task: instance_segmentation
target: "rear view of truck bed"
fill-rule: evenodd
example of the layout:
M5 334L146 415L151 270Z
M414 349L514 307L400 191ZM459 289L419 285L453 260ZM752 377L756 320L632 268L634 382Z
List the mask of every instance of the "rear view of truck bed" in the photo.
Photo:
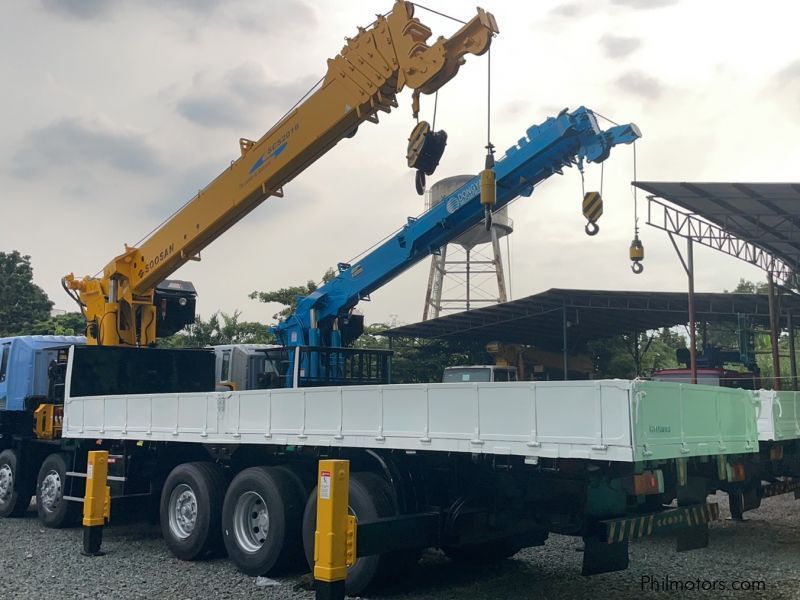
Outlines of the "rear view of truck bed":
M759 439L766 441L776 441L800 439L800 392L761 390L758 393L760 401L760 407L758 415L758 423Z

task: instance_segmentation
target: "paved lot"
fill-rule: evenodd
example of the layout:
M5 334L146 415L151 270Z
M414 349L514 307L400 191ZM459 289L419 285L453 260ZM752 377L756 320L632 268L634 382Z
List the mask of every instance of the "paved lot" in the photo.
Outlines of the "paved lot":
M630 570L587 578L580 577L581 554L577 550L578 540L554 535L544 548L527 549L509 560L493 566L462 568L435 552L426 552L416 573L400 588L387 590L380 597L397 599L534 598L538 600L569 598L782 598L800 598L800 503L790 495L766 500L761 509L746 514L749 520L741 524L725 520L712 524L710 548L682 554L674 552L674 541L667 538L651 539L632 545ZM80 555L81 535L80 529L56 531L41 529L32 510L26 518L0 521L0 599L111 598L187 598L314 598L308 587L308 576L301 573L278 578L275 585L258 586L255 579L243 576L224 558L190 564L178 561L167 552L156 526L133 524L112 526L107 530L104 545L107 556L87 559ZM665 578L687 585L715 585L715 591L662 592L642 580L647 577L662 585ZM765 590L732 591L733 582L764 582ZM727 516L727 506L722 497L723 516Z

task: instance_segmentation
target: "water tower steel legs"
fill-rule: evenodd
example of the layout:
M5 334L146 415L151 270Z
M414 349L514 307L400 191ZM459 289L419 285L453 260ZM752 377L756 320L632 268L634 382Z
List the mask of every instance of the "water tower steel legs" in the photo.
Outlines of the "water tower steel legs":
M445 311L468 310L478 303L505 302L509 299L507 290L500 243L499 242L498 228L493 226L490 231L490 239L493 255L492 260L474 260L474 254L470 248L463 246L466 256L465 260L448 260L448 246L441 248L439 254L432 256L423 314L423 320L438 318ZM476 278L482 275L494 275L497 283L497 296L493 299L481 297L477 298L473 294ZM446 276L457 276L462 274L465 278L459 282L462 292L447 298L442 298ZM479 281L478 285L485 282Z
M470 310L470 292L471 288L470 275L470 260L471 248L465 248L466 256L466 274L465 272L466 280L465 290L466 294L466 310Z
M440 248L440 253L432 256L432 259L426 296L426 301L424 309L423 320L438 318L441 307L441 300L444 275L446 274L445 267L447 252L447 246Z
M501 250L496 227L491 227L490 233L493 250L494 262L498 288L498 300L501 304L508 301L502 261Z

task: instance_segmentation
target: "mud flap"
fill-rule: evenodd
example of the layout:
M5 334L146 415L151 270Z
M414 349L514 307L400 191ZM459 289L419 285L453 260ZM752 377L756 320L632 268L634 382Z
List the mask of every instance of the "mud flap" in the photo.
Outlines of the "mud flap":
M583 537L585 549L583 555L582 576L589 576L609 572L625 570L629 567L628 541L608 544L605 540L600 540L590 537Z
M761 499L756 488L752 488L745 490L737 490L729 492L729 506L731 514L731 519L739 521L744 521L743 513L747 511L752 510L759 507L761 503Z

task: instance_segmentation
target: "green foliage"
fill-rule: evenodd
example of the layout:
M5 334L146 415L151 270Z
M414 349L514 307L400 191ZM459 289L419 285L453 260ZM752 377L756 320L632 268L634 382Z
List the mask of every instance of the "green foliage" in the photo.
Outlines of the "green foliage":
M36 335L85 335L85 320L82 314L77 312L72 312L53 316L44 321L41 321L34 324L29 333Z
M595 341L588 343L588 348L595 361L595 378L633 378L637 376L648 376L655 370L679 367L675 356L677 349L686 347L686 340L679 332L666 328L659 331L640 335L639 342L641 358L641 368L637 374L635 358L635 339L629 335L624 335Z
M768 282L753 282L740 278L740 279L736 287L731 291L725 290L724 293L743 293L752 294L759 293L759 294L768 292Z
M9 253L0 252L0 337L30 334L34 323L49 319L51 309L53 305L42 288L33 283L33 272L30 260L30 256L22 255L16 250Z
M395 354L393 360L393 383L424 383L441 382L444 368L448 366L479 364L493 364L492 360L488 357L480 344L474 345L449 342L438 340L429 340L413 339L395 345Z
M618 336L613 338L591 342L589 346L595 359L596 377L613 377L628 378L636 375L632 340L627 336ZM640 376L648 376L655 370L680 367L675 358L675 350L687 347L688 328L664 329L654 335L648 349L649 335L643 335L640 341L642 352ZM708 345L725 349L737 349L739 342L736 323L708 323L706 327L706 340ZM765 377L772 375L769 337L764 335L756 335L757 361ZM767 293L769 285L765 282L756 282L740 279L735 288L724 293L761 294ZM780 342L781 354L788 354L788 340L782 338ZM698 323L698 353L702 351L702 326ZM788 359L782 359L782 369L788 369ZM736 369L743 369L741 365L730 365Z
M383 323L378 323L370 325L365 325L363 334L353 343L353 347L365 349L389 349L388 337L379 334L391 327Z
M250 299L256 299L261 302L270 303L272 302L282 304L286 307L272 316L276 320L281 320L287 317L295 310L298 297L303 297L308 295L318 288L318 284L313 281L309 280L305 285L293 286L272 291L263 292L255 291L248 295ZM323 276L322 280L323 284L329 282L337 275L333 268L329 268Z
M212 345L254 343L274 343L274 338L267 330L266 326L260 323L254 322L239 321L241 312L236 310L232 316L219 311L212 314L206 322L199 315L194 323L172 336L159 340L159 346L175 348L186 347L202 347Z
M467 344L437 340L413 339L404 339L394 342L392 349L394 353L392 360L392 383L426 383L441 382L444 367L474 364L492 364L493 362L485 352L481 344ZM380 323L366 326L363 334L354 344L355 348L378 349L389 349L388 338L377 334L390 328L385 324Z

